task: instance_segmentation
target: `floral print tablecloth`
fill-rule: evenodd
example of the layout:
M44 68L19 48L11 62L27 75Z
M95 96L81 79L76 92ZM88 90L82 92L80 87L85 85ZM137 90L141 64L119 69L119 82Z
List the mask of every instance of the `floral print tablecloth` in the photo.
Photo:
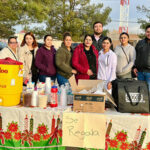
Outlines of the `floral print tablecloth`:
M45 109L36 108L12 107L0 107L0 150L4 150L17 149L26 150L28 149L33 150L37 149L52 150L65 150L65 147L62 146L62 117L63 113L67 108ZM106 128L106 133L105 150L150 150L150 118L149 114L139 114L119 113L108 109L105 113L107 119Z
M30 149L34 150L32 149L59 150L64 150L65 148L66 147L62 147L62 114L65 109L64 108L50 109L31 108L17 107L0 107L0 150L3 149L23 149L25 150Z

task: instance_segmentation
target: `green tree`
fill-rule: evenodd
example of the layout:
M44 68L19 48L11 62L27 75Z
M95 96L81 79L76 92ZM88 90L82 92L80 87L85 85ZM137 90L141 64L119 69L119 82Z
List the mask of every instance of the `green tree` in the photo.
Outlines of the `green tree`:
M59 39L62 39L62 34L67 31L71 33L74 41L78 41L82 39L83 35L87 33L92 33L92 26L94 22L98 20L102 22L105 26L106 25L112 20L109 18L110 11L111 13L111 8L107 7L108 8L103 8L103 4L92 4L91 5L90 0L58 0L52 1L48 0L42 1L44 0L31 0L33 1L26 0L27 3L28 1L28 6L26 7L28 11L28 17L30 20L30 22L38 23L42 23L46 26L43 30L43 27L39 27L33 28L29 25L28 27L30 27L27 29L31 30L41 37L45 34L48 33Z
M140 28L144 31L145 31L145 27L149 24L150 24L150 9L149 9L144 6L140 6L142 7L138 6L137 9L139 12L142 12L140 13L146 16L146 19L140 18L138 19L138 23L140 23ZM144 37L144 33L142 33L138 36L142 38Z
M44 35L48 33L55 37L59 39L62 39L62 34L67 31L72 33L73 39L73 40L78 41L76 40L81 40L83 35L87 33L92 33L92 26L95 21L100 20L105 25L106 25L111 21L109 17L111 10L109 7L105 8L103 8L103 4L91 4L89 0L33 0L0 0L0 37L7 37L15 33L14 27L15 25L20 24L27 30L32 30L38 37L42 37Z
M13 35L15 32L14 26L20 24L26 28L28 29L31 25L32 23L43 22L43 20L45 20L48 14L44 15L51 9L47 9L47 2L48 4L52 2L52 0L15 0L0 0L0 38L8 38L8 36ZM42 1L43 7L40 7L41 1Z
M23 4L22 1L18 0L0 0L0 37L3 38L1 37L5 38L9 36L14 34L15 31L13 27L15 26L13 25L19 24L21 15L22 13Z

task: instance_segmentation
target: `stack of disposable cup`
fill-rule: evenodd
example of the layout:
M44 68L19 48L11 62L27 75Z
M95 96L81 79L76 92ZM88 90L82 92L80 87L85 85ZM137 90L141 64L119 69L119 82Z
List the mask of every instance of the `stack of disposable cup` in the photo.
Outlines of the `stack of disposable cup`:
M45 94L50 94L51 86L51 78L50 77L46 77L45 86Z
M47 95L38 95L38 106L41 108L46 108L47 106Z
M64 106L62 107L67 106L67 92L65 87L63 85L61 88L60 102L60 106Z
M50 77L46 77L45 86L45 94L48 95L48 102L50 102L50 98L51 84L51 78Z
M36 107L38 104L38 91L33 91L32 95L31 106L32 106Z
M30 107L31 105L32 97L32 93L24 93L24 94L23 98L24 96L23 100L23 106L26 107Z

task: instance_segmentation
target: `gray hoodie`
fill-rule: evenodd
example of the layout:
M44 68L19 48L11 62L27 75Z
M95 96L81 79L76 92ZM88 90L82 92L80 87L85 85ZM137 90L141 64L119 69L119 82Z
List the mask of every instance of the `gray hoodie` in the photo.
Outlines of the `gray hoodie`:
M126 74L130 72L134 64L135 59L136 57L136 53L135 49L132 45L128 44L127 46L122 46L126 54L126 55L124 53L121 47L121 45L117 46L114 51L116 53L117 57L117 67L116 72L117 76L121 76ZM127 57L125 56L127 55ZM128 61L127 59L128 57Z

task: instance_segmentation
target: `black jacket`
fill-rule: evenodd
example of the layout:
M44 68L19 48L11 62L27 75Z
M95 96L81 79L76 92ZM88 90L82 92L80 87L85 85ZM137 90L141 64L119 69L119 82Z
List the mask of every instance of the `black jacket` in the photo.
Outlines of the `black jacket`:
M150 43L147 42L149 41L145 38L144 40L140 40L137 44L135 48L136 50L136 54L135 67L139 70L137 71L144 72L150 72Z
M97 42L94 35L92 35L93 43L93 44L99 52L102 48L102 42L105 37L104 35L101 35L99 40Z
M99 52L102 48L102 42L105 37L104 35L101 35L98 41L97 42L94 35L92 35L93 43L93 44ZM113 45L111 45L111 50L113 50Z

